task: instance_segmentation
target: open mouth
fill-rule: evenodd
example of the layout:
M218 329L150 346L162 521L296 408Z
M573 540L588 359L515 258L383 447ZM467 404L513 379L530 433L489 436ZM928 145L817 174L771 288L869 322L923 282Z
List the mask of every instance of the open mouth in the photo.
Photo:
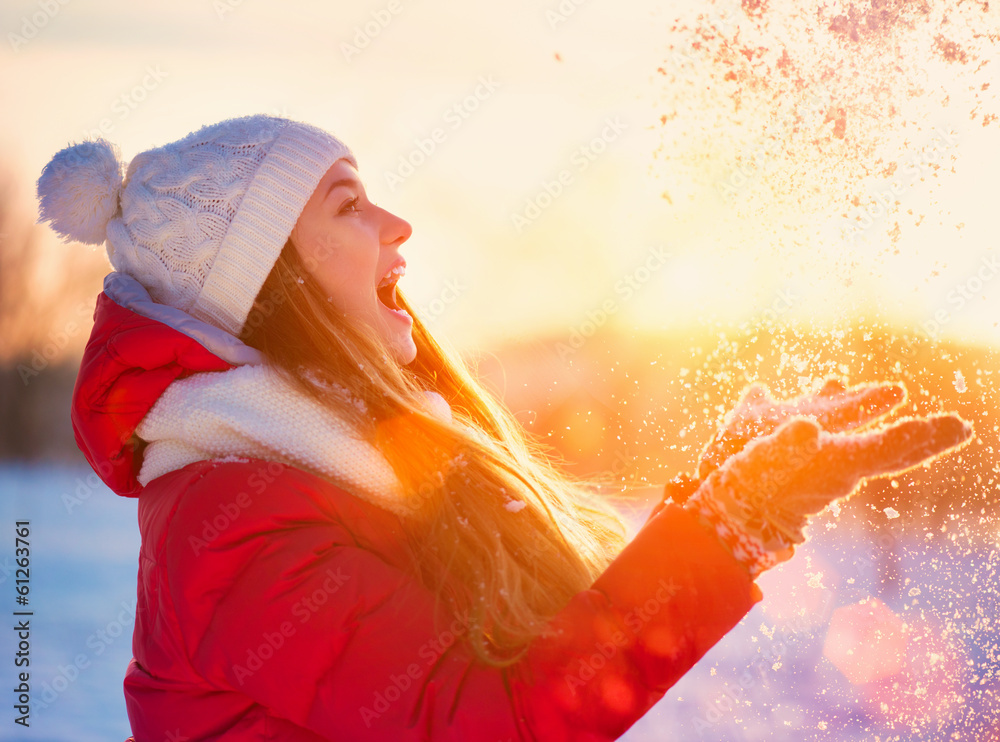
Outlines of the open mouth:
M391 309L396 310L400 309L399 305L396 302L396 296L395 285L387 287L380 287L377 291L378 298L382 304Z
M405 263L399 263L392 268L383 278L378 285L376 289L377 295L380 303L395 314L409 319L409 316L399 305L396 298L396 286L398 281L405 273Z

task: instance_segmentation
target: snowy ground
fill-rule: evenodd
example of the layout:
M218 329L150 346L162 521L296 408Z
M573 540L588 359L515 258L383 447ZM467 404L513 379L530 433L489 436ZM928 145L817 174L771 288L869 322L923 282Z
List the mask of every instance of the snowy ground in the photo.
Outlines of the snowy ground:
M88 468L6 466L0 467L0 525L6 532L0 536L0 591L9 622L14 606L14 521L30 520L30 624L31 696L46 705L31 713L29 730L13 724L12 691L15 686L14 639L10 630L4 632L5 659L0 668L4 693L0 739L58 742L120 742L130 735L121 684L131 653L139 543L136 501L114 496Z
M813 528L811 538L793 560L759 579L765 599L622 738L631 742L674 740L967 740L979 742L1000 738L995 727L1000 714L1000 639L998 633L997 549L990 545L974 547L958 531L905 533L890 518L876 534L853 531L827 517ZM14 611L13 532L16 519L31 522L31 691L47 705L32 712L30 730L13 725L12 692L3 703L0 739L64 742L122 741L129 735L121 682L130 657L138 547L135 501L114 496L85 468L0 466L0 510L6 534L0 558L4 605ZM824 654L824 645L839 651L849 672L869 674L867 684L853 685ZM4 638L3 688L14 688L13 636ZM862 621L857 608L840 610L872 597L882 602L873 619Z

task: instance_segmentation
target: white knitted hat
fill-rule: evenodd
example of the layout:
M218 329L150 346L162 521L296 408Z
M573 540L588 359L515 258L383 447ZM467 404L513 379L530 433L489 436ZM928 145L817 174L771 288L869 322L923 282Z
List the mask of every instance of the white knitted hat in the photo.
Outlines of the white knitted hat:
M41 222L46 221L64 238L91 244L105 244L113 268L138 280L156 303L169 305L237 336L242 329L252 304L312 193L328 169L341 157L358 166L348 147L332 135L309 124L263 115L230 119L205 127L177 141L134 156L122 180L123 167L117 147L102 139L72 145L58 152L44 168L37 184Z

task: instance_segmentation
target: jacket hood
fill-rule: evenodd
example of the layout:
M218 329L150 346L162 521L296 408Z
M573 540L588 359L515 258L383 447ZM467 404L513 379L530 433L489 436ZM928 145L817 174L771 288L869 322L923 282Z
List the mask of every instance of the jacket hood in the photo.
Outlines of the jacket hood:
M104 279L104 290L97 298L93 329L84 352L72 397L71 420L77 444L94 470L113 491L122 496L137 497L143 489L137 478L142 460L142 441L135 436L136 427L172 382L198 372L223 371L245 364L261 364L263 360L259 352L222 330L192 317L181 310L154 302L140 283L126 274L112 272Z

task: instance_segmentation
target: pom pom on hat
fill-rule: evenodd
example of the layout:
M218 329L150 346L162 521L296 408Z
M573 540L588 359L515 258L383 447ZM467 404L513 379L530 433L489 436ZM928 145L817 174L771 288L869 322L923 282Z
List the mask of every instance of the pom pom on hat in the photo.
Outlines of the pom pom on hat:
M105 241L108 223L119 210L119 199L123 181L123 167L117 147L102 138L69 146L58 152L44 168L37 183L37 193L40 204L40 222L48 221L57 233L68 240L75 240L86 244L99 245Z

